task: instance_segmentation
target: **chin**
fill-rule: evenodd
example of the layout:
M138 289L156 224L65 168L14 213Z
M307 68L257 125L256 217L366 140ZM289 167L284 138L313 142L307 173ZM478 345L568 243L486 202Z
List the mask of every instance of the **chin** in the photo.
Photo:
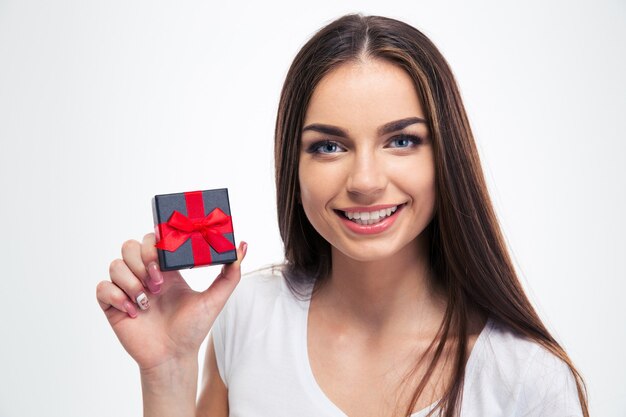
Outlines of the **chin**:
M337 249L342 255L351 259L352 260L360 262L374 262L387 260L392 258L401 250L389 250L389 247L381 248L372 247L368 248L364 248L352 248L349 250L343 250Z
M367 242L363 240L358 242L352 241L337 242L338 245L331 245L333 251L336 255L343 256L355 261L362 262L367 262L390 261L396 260L400 262L406 257L418 257L425 243L424 238L427 238L423 233L413 237L410 234L401 239L397 236L391 239L378 239Z

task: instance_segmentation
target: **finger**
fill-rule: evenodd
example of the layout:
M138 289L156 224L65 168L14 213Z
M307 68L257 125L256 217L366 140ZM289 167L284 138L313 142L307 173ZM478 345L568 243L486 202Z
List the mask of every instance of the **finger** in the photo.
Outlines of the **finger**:
M159 293L164 279L163 275L159 267L158 260L157 250L155 246L155 237L154 233L149 233L144 236L141 246L141 256L143 264L145 267L149 276L148 282L150 291L154 293Z
M154 233L147 233L143 238L141 246L141 256L143 263L147 266L151 262L156 262L158 258L157 249L155 246L156 241Z
M239 248L237 250L237 259L234 263L224 265L221 272L206 291L202 292L205 297L211 311L221 311L226 301L233 291L240 280L240 266L247 252L247 242L240 242Z
M131 271L125 262L121 259L116 259L111 262L109 270L111 281L121 289L132 300L136 302L140 309L144 310L149 307L148 298L145 293L143 284Z
M141 244L135 240L127 240L122 246L122 251L121 251L123 260L134 275L141 280L146 287L149 276L146 267L142 261L141 248Z
M99 304L103 311L108 315L111 308L115 309L128 314L130 317L135 318L138 313L136 308L125 293L118 287L110 281L102 281L97 285L96 292L96 296Z
M240 276L240 266L242 262L246 255L248 246L247 242L241 241L237 253L237 260L232 263L224 265L223 270L225 277L229 279L235 276L238 280Z

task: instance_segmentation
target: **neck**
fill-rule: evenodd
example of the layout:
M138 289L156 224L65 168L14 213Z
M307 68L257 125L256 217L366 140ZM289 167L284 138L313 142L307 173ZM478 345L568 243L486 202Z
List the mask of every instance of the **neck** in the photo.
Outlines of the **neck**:
M370 332L380 333L385 330L405 331L409 328L431 329L439 326L445 307L445 302L440 290L434 286L429 266L427 250L427 239L419 238L396 253L393 257L373 261L363 262L350 258L333 248L332 253L332 272L327 283L320 290L320 296L329 312L338 322Z

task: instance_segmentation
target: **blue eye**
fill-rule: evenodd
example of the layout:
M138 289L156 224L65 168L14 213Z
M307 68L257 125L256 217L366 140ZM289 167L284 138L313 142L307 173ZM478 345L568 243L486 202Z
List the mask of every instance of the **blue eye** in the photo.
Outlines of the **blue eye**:
M342 149L338 143L332 141L326 140L327 141L318 142L313 144L309 147L308 152L312 153L325 154L330 154L338 152L342 152L343 147Z
M390 147L395 148L408 148L419 145L423 141L418 137L413 135L405 134L401 134L394 137L390 142Z

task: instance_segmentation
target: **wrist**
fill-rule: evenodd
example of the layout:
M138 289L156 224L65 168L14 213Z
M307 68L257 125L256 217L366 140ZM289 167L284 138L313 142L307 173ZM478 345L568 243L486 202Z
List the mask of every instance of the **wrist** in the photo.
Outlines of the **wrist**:
M145 368L140 367L140 372L142 384L147 384L156 388L160 385L172 388L172 384L179 385L193 380L197 384L198 368L198 362L197 355L193 357L186 357L171 359L156 366Z
M186 416L194 416L197 393L198 371L198 361L197 357L174 359L157 366L146 369L140 369L144 411L144 416L169 416L173 415Z

